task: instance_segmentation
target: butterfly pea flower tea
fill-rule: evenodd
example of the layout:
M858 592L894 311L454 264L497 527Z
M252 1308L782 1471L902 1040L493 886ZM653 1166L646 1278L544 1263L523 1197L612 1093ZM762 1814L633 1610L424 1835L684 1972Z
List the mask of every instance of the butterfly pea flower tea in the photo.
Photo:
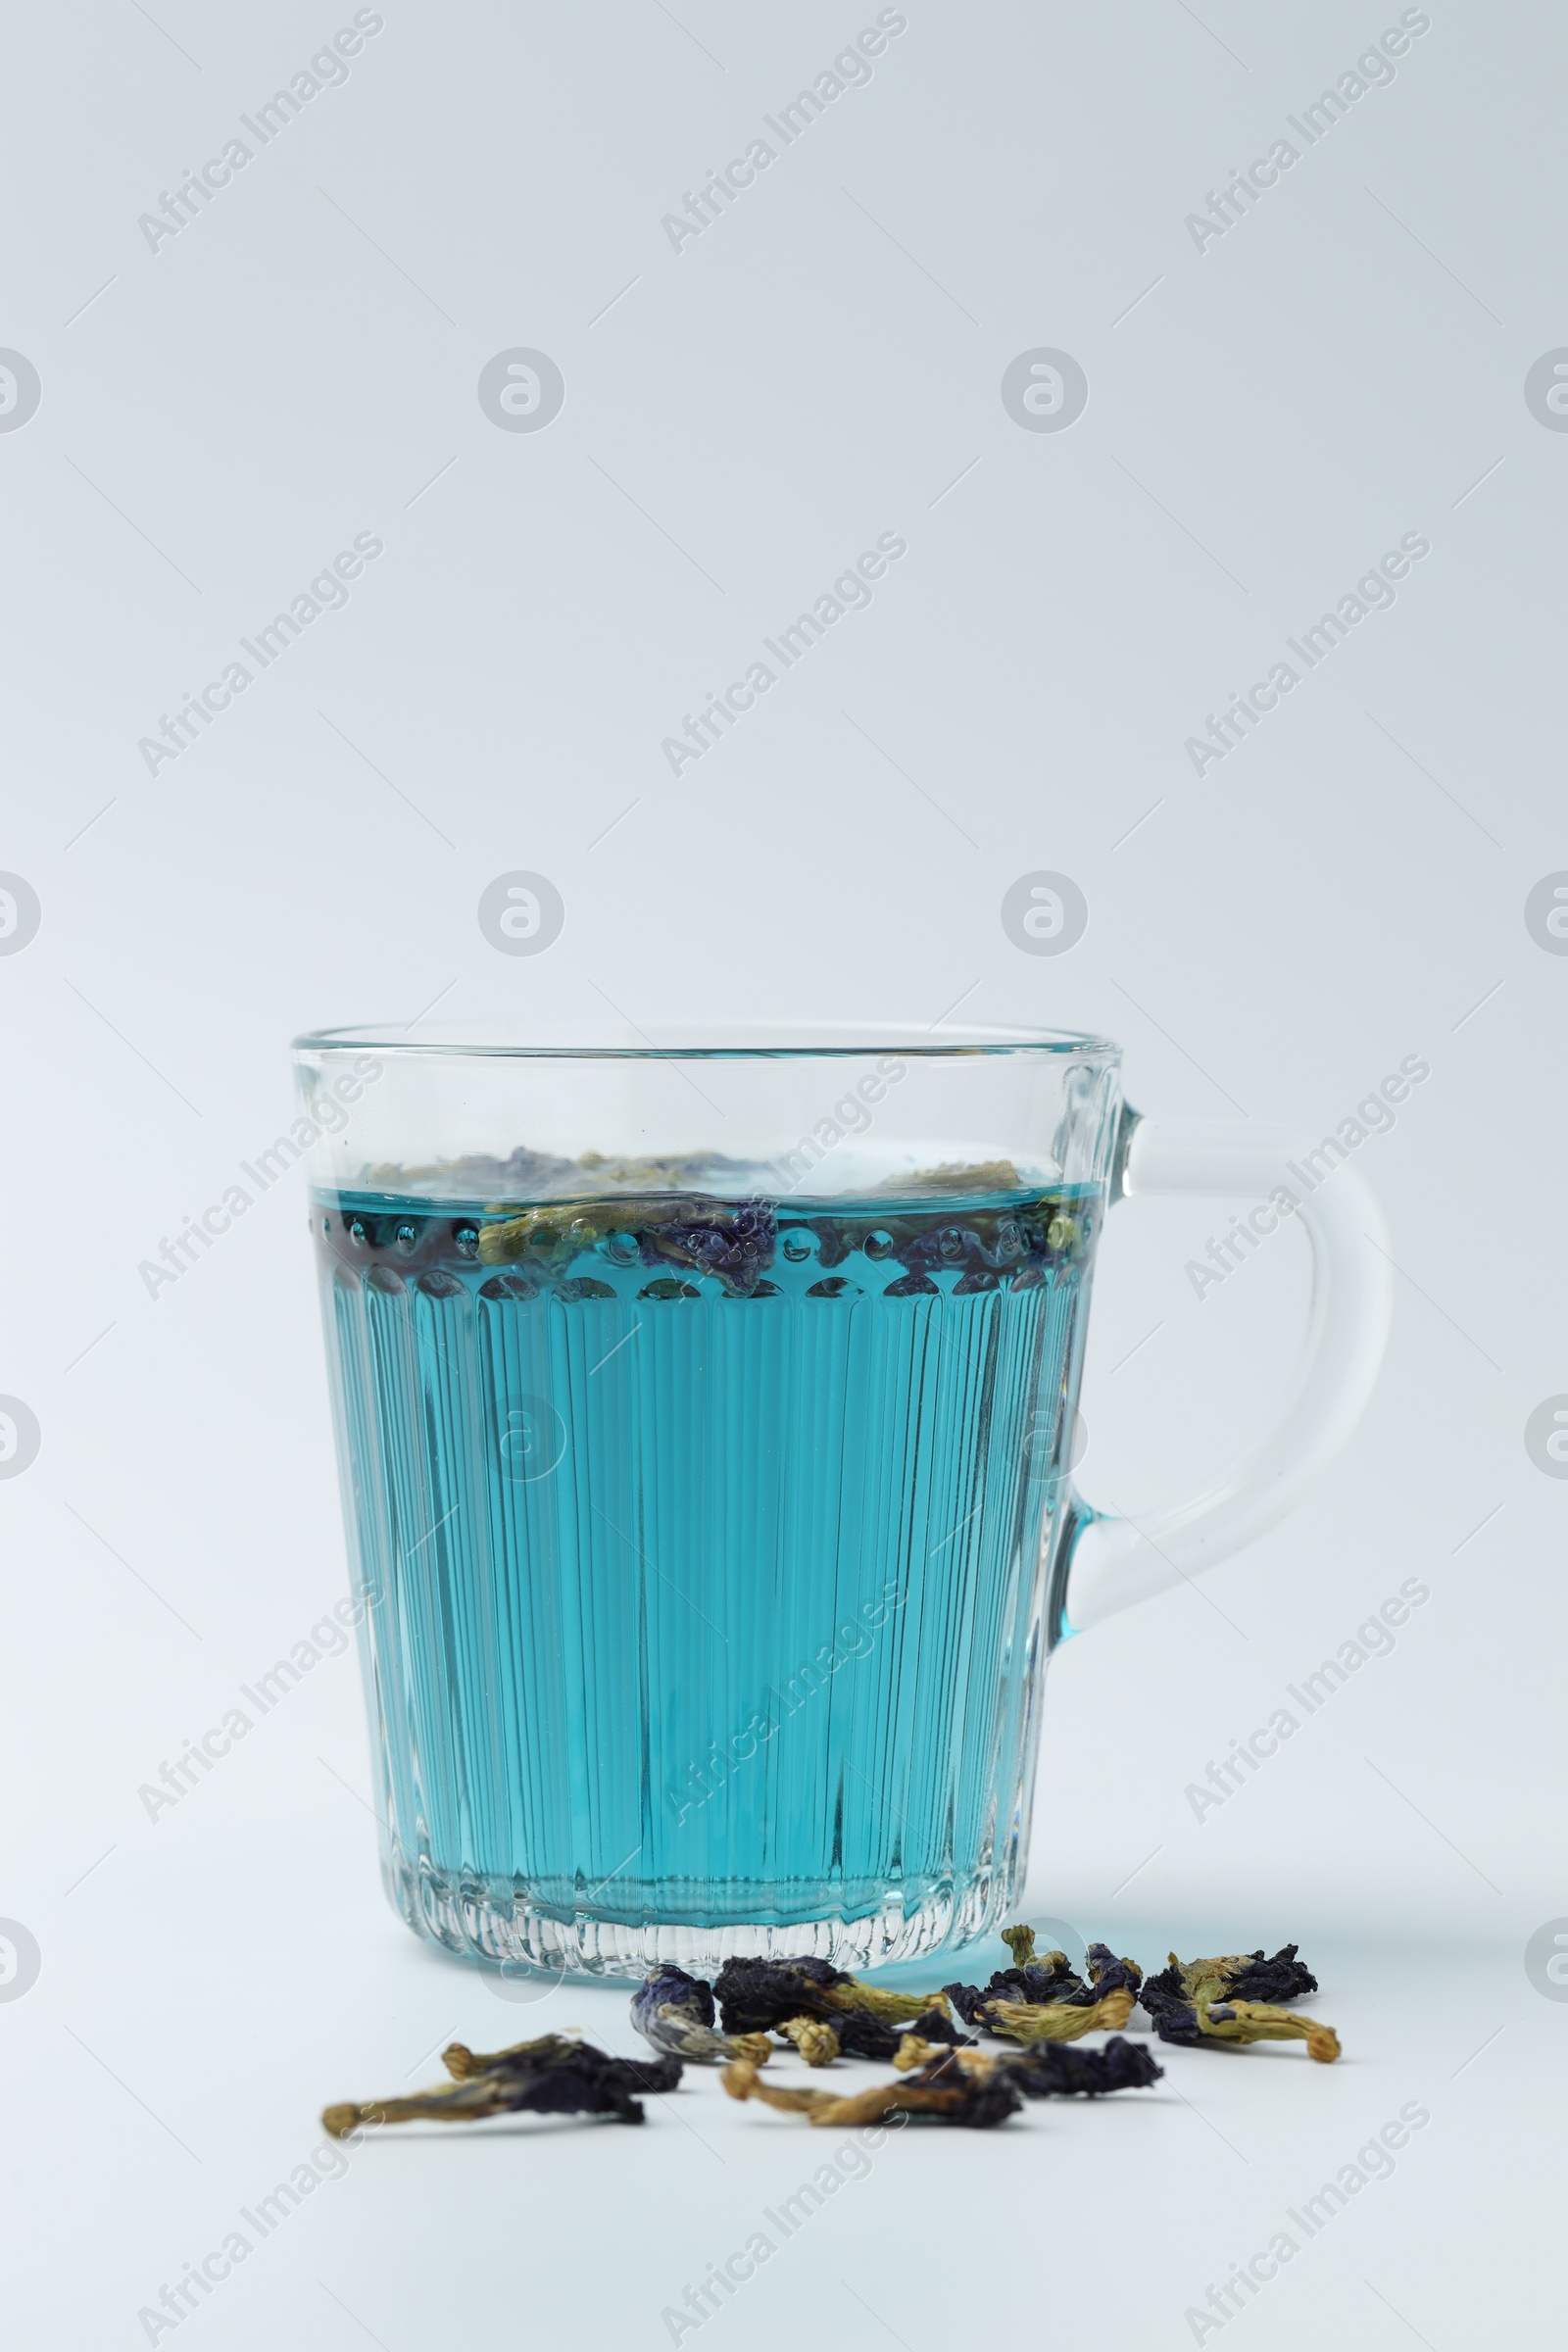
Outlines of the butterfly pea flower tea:
M1006 1914L1025 1867L1044 1664L1058 1640L1172 1574L1189 1544L1242 1541L1236 1501L1180 1506L1156 1546L1077 1501L1068 1476L1093 1268L1112 1198L1174 1181L1120 1102L1118 1049L1074 1033L861 1030L554 1044L426 1027L319 1033L297 1044L329 1377L391 1898L416 1931L469 1957L640 1976L657 1965L716 1976L730 1955L870 1966L974 1938ZM814 1988L760 2027L732 2015L719 1980L724 2035L812 2020L847 2050L892 2057L906 2020ZM717 2058L701 2000L675 1990L658 2004L669 2052ZM1340 1348L1333 1401L1305 1387L1314 1446L1354 1389ZM368 1051L380 1075L350 1097L338 1081ZM1291 1484L1275 1460L1258 1473L1272 1508ZM1119 1986L1088 1996L1110 2024Z

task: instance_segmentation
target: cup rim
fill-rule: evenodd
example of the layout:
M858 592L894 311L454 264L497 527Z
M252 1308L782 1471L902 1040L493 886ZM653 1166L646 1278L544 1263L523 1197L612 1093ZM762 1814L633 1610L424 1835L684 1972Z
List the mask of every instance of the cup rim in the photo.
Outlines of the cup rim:
M664 1041L629 1020L624 1024L645 1041L635 1045L599 1042L608 1023L583 1026L582 1038L552 1035L575 1024L541 1019L539 1036L485 1034L509 1027L499 1023L426 1022L418 1015L414 1022L368 1023L314 1029L294 1038L291 1050L298 1058L368 1050L407 1057L542 1060L772 1060L863 1057L887 1053L929 1060L1027 1054L1061 1055L1114 1065L1122 1056L1119 1043L1085 1031L1015 1025L921 1025L896 1020L751 1020L656 1023L671 1033Z

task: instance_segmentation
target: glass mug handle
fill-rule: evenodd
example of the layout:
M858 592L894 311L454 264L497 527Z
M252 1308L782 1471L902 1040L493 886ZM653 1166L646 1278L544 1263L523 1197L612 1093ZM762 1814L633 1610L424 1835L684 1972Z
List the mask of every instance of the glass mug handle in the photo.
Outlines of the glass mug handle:
M1201 1572L1261 1535L1292 1508L1305 1487L1349 1436L1369 1397L1383 1357L1392 1312L1392 1269L1386 1226L1374 1194L1351 1166L1339 1163L1314 1186L1295 1159L1300 1148L1281 1130L1230 1123L1146 1121L1126 1110L1117 1152L1119 1176L1111 1198L1181 1194L1249 1197L1266 1204L1283 1190L1295 1207L1273 1207L1280 1223L1293 1216L1305 1230L1313 1252L1312 1301L1305 1348L1294 1395L1279 1422L1195 1494L1132 1521L1101 1514L1074 1496L1076 1527L1067 1570L1060 1632L1074 1632Z

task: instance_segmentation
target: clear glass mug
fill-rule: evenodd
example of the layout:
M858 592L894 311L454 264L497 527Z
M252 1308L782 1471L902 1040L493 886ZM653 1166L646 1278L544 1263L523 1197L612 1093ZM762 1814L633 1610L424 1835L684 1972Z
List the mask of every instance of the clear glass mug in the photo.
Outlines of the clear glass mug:
M630 1976L664 1958L710 1973L731 1952L812 1953L855 1968L907 1958L986 1933L1011 1906L1025 1871L1044 1663L1061 1638L1207 1566L1271 1525L1354 1424L1375 1377L1391 1310L1378 1209L1352 1169L1309 1193L1288 1169L1286 1138L1251 1126L1156 1126L1123 1106L1118 1047L1075 1033L860 1027L546 1044L425 1025L321 1032L296 1041L336 1435L375 1757L387 1892L416 1932L475 1958ZM1067 1475L1093 1266L1107 1206L1154 1191L1249 1195L1303 1225L1315 1252L1312 1319L1298 1387L1280 1426L1203 1493L1130 1525L1085 1505Z

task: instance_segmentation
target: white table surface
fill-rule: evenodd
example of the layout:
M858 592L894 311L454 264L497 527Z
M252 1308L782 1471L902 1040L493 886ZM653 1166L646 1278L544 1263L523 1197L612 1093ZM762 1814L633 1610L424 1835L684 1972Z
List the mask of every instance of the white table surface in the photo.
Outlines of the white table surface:
M690 2067L678 2093L648 2099L646 2127L524 2118L466 2128L401 2127L340 2150L319 2132L323 2103L387 2095L437 2081L449 2038L487 2048L571 2024L613 2052L640 2054L623 1984L567 1981L523 2000L415 1938L385 1906L375 1881L368 1822L322 1778L318 1811L285 1831L214 1819L127 1865L118 1850L63 1904L32 1991L0 2011L0 2057L14 2171L4 2220L15 2240L5 2338L19 2347L168 2341L231 2348L378 2344L389 2352L489 2339L795 2346L808 2333L848 2347L1071 2339L1138 2349L1234 2338L1256 2346L1545 2345L1559 2300L1548 2277L1562 2191L1560 2107L1568 2013L1528 1984L1516 1946L1306 1937L1322 1990L1301 2005L1339 2028L1345 2056L1325 2067L1292 2044L1220 2054L1153 2046L1166 2074L1156 2086L1097 2101L1040 2101L990 2133L912 2128L872 2147L724 2094L713 2071ZM1293 2216L1403 2111L1431 2119L1311 2239ZM761 2230L777 2250L701 2328L674 2329L663 2313ZM237 2229L252 2250L174 2331L137 2316ZM1241 2315L1204 2330L1188 2313L1284 2230L1299 2248ZM785 2240L769 2214L842 2150L839 2187ZM303 2162L320 2183L262 2238L249 2216ZM1168 1931L1122 1906L1112 1942L1158 1965ZM844 2062L831 2078L781 2055L778 2079L861 2085L887 2070ZM936 1982L1005 1963L1001 1945L899 1978ZM87 1896L103 1949L54 1941Z

